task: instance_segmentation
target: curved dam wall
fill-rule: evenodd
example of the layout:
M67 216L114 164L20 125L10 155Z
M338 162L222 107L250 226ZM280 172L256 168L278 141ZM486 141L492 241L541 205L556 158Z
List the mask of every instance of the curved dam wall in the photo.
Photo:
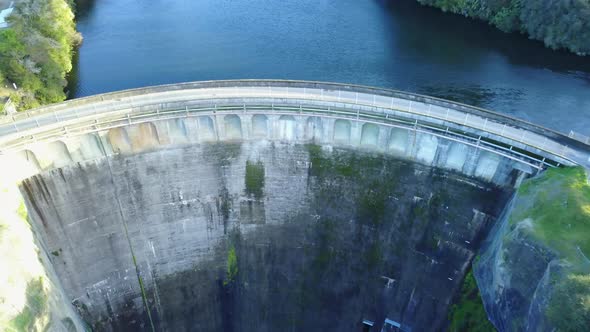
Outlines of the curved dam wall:
M193 118L147 122L38 145L17 153L11 162L40 173L23 181L21 187L34 228L49 256L66 293L85 320L97 331L154 330L184 331L201 330L247 331L361 329L360 322L365 318L382 325L386 318L401 322L407 327L419 330L444 327L447 309L477 248L500 212L514 185L528 174L519 162L433 135L364 122L316 116L293 116L258 114L218 114Z
M97 331L158 330L181 331L206 330L244 331L309 330L360 330L363 318L382 324L387 317L415 330L427 330L445 325L447 308L475 252L512 191L478 179L381 154L324 145L307 145L263 140L196 144L106 157L49 170L25 180L21 187L37 232L43 240L65 290L85 320Z
M96 331L160 330L175 331L212 330L236 331L317 330L362 330L362 320L374 321L376 331L389 319L401 323L404 330L443 330L450 304L480 244L514 190L526 178L549 166L587 162L587 148L564 136L465 106L368 88L309 82L253 82L227 81L148 88L104 95L52 106L0 125L1 164L20 186L38 244L55 272L55 286L72 302L83 319Z
M313 143L379 153L457 172L502 186L517 186L526 177L538 171L527 164L492 151L482 150L476 145L427 132L385 125L364 120L352 120L316 115L275 115L262 112L257 114L217 114L186 118L145 122L62 139L54 141L29 144L27 149L4 156L7 163L35 171L43 171L117 154L134 154L159 149L196 144L217 142L267 141L303 144Z

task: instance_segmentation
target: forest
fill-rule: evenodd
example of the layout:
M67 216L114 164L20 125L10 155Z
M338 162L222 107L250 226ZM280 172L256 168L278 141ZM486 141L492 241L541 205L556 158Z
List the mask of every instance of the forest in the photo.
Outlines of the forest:
M14 12L9 18L10 28L0 30L0 80L2 87L16 84L17 89L3 89L3 93L8 95L18 110L22 110L36 107L45 104L63 101L66 97L64 89L67 83L66 75L72 68L71 60L75 45L81 42L81 36L76 32L73 9L73 2L62 0L30 0L17 2Z
M450 12L486 21L505 32L518 32L526 34L532 39L539 40L552 49L566 49L579 55L590 55L590 0L584 0L417 0L422 4L439 8L446 12Z

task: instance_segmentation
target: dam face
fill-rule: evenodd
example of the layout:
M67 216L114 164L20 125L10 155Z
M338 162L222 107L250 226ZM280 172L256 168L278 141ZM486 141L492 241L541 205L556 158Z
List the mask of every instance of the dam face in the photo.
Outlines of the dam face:
M35 232L49 255L65 292L86 322L96 331L135 331L146 330L193 331L362 330L362 319L373 320L378 331L387 317L415 331L443 328L448 308L472 257L511 194L512 186L498 186L486 180L454 171L464 157L459 148L450 147L447 170L427 165L433 141L420 143L418 162L370 150L327 144L303 144L295 142L260 140L180 144L185 134L157 135L149 125L130 130L110 131L107 136L113 150L126 146L128 152L97 157L99 142L82 139L73 153L56 143L55 150L68 160L91 156L87 161L60 163L23 181L21 187ZM222 129L233 138L244 134L231 117ZM492 158L473 167L472 174L483 174L496 164ZM376 143L378 135L373 127L358 137L368 145ZM266 136L265 123L252 118L252 135ZM158 144L165 140L178 142L163 149L151 148L149 137L158 137ZM293 131L290 118L278 126L287 141ZM333 137L346 140L347 125L334 125ZM400 153L403 134L396 132L390 141Z
M14 307L28 315L26 303L48 294L39 319L60 322L75 330L84 330L81 318L95 331L338 331L387 330L399 324L403 331L445 330L449 310L478 249L514 191L524 179L550 167L588 163L588 150L570 137L480 109L428 97L372 88L316 82L272 81L219 81L144 88L75 100L4 119L0 125L0 165L6 169L2 182L15 193L11 218L25 221L27 211L42 264L35 273L44 279L21 282L22 296ZM24 199L26 210L17 206Z

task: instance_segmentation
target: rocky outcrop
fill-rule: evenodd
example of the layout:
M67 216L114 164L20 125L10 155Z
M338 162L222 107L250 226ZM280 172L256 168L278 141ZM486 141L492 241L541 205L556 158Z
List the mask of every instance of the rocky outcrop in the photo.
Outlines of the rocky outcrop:
M590 284L582 276L590 272L590 263L585 256L590 245L586 236L590 230L590 213L584 208L590 200L589 190L583 169L549 170L536 179L526 182L507 206L499 223L495 226L474 263L474 272L489 318L499 331L552 331L556 328L563 331L575 331L590 325L590 305L582 299L590 297ZM573 300L571 306L559 297L560 293ZM564 290L556 292L556 288Z

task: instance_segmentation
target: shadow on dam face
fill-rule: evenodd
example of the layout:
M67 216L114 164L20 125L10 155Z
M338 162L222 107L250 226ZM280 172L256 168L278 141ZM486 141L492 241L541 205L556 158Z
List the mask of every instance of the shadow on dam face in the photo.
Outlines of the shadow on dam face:
M447 310L475 252L513 190L450 172L387 156L325 146L262 142L200 144L96 159L44 172L23 181L21 186L35 231L45 251L61 253L50 257L65 291L89 326L98 331L363 331L362 319L374 320L376 332L388 317L415 331L438 330L446 324ZM266 130L264 118L255 121L258 132ZM369 144L374 141L368 128L363 140ZM236 121L230 119L225 125L232 131ZM288 118L283 131L289 132Z

